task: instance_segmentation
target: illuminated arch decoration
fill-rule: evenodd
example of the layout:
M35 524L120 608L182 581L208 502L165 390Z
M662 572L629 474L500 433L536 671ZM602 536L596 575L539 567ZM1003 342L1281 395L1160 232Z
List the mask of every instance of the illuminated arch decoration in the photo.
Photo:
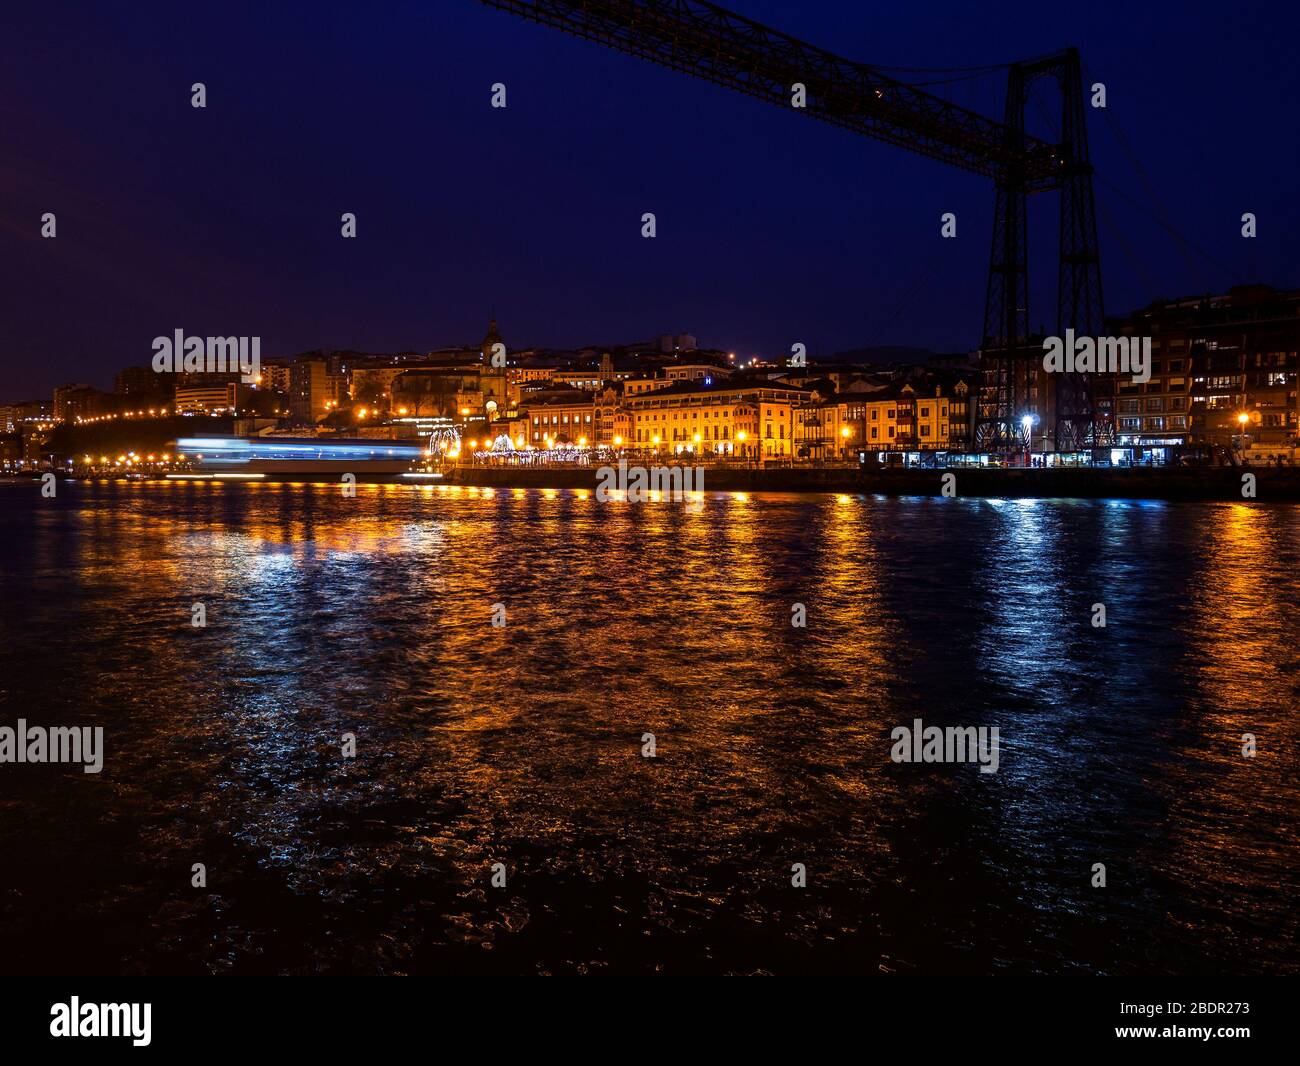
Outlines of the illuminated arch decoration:
M460 436L459 431L454 425L434 427L429 434L428 443L428 454L433 456L459 450L460 446Z

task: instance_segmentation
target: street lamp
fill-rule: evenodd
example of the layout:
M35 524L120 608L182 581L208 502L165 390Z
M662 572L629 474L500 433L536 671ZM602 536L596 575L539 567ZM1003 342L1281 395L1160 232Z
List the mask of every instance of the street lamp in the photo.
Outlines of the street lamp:
M1033 414L1027 413L1021 417L1021 425L1025 440L1025 453L1026 465L1029 465L1029 458L1032 451L1032 429L1039 419Z
M1249 413L1243 412L1236 417L1239 424L1239 431L1237 442L1237 450L1244 453L1246 445L1246 433L1250 419Z

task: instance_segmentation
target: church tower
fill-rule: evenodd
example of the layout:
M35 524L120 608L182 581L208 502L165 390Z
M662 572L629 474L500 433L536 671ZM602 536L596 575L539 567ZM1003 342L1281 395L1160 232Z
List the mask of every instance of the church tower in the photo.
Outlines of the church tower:
M482 362L487 366L491 366L495 345L503 343L494 316L490 321L487 333L481 345L480 352Z

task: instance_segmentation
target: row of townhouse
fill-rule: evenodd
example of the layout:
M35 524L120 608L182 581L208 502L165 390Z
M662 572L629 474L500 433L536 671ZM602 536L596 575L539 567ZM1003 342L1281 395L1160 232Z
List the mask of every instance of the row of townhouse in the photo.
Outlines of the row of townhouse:
M973 375L945 375L941 380L927 374L919 380L894 381L877 393L868 394L850 405L849 418L839 431L865 451L963 451L969 449L973 441L976 403L972 396L975 383Z
M517 417L494 421L489 437L508 436L516 447L546 448L555 445L613 445L664 456L677 454L769 460L853 460L861 451L960 450L968 447L974 426L971 377L923 375L920 379L890 382L867 391L835 393L822 382L825 394L812 381L802 387L762 377L679 380L650 389L631 390L626 383L592 392L571 388L543 388L521 398Z
M597 391L551 388L523 396L517 417L494 424L491 436L508 435L517 447L543 448L561 444L617 446L664 456L686 453L721 457L790 458L795 452L795 413L801 404L809 402L815 394L761 379L732 382L721 376L706 385L705 379L673 381L650 390L633 390L611 385Z

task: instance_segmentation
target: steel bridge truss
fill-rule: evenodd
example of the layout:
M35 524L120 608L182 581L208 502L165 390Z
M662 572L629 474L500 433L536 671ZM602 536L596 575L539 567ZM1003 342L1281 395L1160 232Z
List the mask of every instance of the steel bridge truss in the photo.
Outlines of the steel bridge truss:
M1074 49L1010 67L1005 116L1000 123L893 78L867 64L846 59L702 0L481 0L485 4L611 48L992 179L997 193L982 345L985 376L977 417L976 444L984 450L1014 451L1024 447L1022 420L1031 407L1044 412L1051 392L1055 447L1065 452L1113 441L1114 428L1097 380L1091 375L1056 373L1049 384L1041 378L1041 347L1035 351L1029 333L1026 199L1031 193L1060 191L1060 249L1057 328L1093 336L1103 325L1102 291L1079 55ZM1063 100L1061 142L1052 144L1025 132L1024 111L1033 82L1050 76L1058 82ZM803 107L791 108L795 85L804 86Z

